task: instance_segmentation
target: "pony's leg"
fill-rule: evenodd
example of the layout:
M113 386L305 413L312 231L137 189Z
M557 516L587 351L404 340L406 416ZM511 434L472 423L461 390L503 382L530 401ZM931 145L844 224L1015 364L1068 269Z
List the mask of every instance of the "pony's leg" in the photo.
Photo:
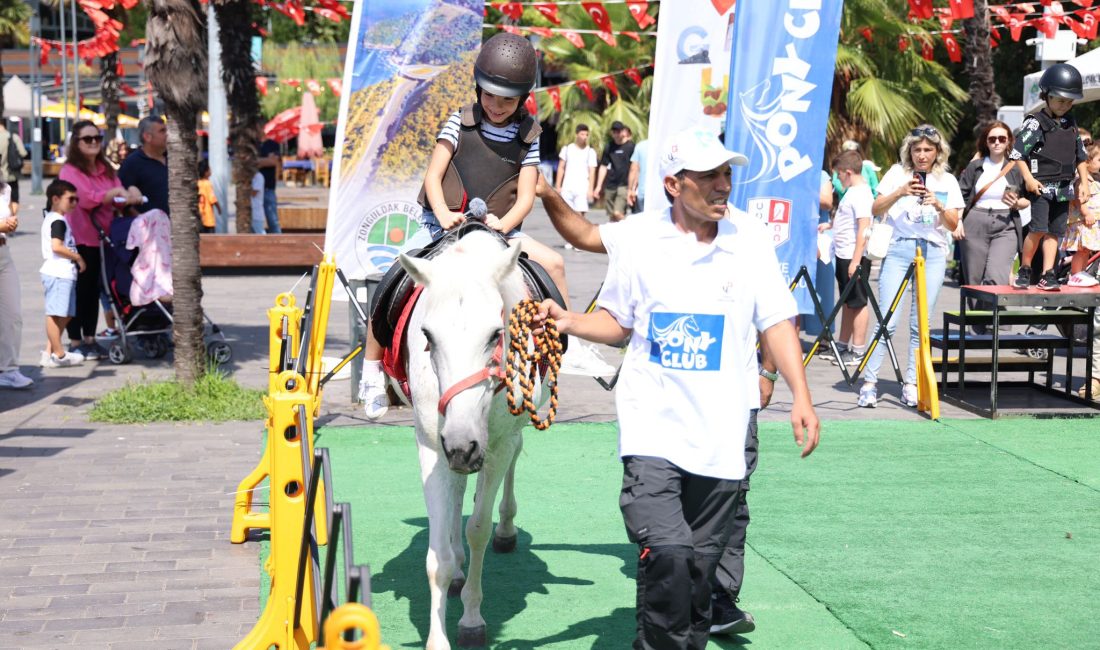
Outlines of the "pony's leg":
M437 452L421 445L420 452L422 480L429 521L429 545L426 560L426 566L430 595L430 626L426 650L451 650L446 631L446 622L447 591L455 572L461 569L454 556L452 538L455 533L453 527L455 509L461 512L461 502L465 481L460 481Z
M493 551L500 553L508 553L515 550L517 541L517 530L514 524L514 519L517 512L517 506L514 489L515 468L522 448L522 433L519 433L519 441L509 464L503 483L503 491L499 508L499 521L496 527L492 543Z
M448 597L455 597L459 596L466 580L463 568L465 566L466 556L463 539L462 520L462 504L467 483L467 476L455 474L454 479L457 483L458 505L454 510L451 524L449 537L456 568L448 589Z
M479 474L477 489L473 511L467 522L466 535L470 550L470 561L466 584L461 593L464 611L459 621L458 645L465 647L481 647L487 644L485 623L480 611L483 595L481 582L485 551L492 531L492 511L496 496L508 466L514 458L518 444L518 435L510 441L502 442L499 448L493 451Z

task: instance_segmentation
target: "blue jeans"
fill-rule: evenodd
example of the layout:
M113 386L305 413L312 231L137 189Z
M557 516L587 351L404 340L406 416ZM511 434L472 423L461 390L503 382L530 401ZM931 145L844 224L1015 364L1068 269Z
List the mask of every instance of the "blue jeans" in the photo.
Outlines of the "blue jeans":
M266 232L270 234L282 232L279 222L277 207L276 191L273 189L264 189L264 216L252 214L252 228L254 233L265 233L264 223L266 219Z
M884 315L897 292L908 268L915 258L916 247L919 246L925 259L925 272L928 312L932 313L945 276L947 250L920 239L900 239L892 242L886 258L882 262L878 286L878 297L880 309ZM904 376L905 383L916 384L916 352L919 346L919 335L914 285L912 281L904 292L910 296L910 332L906 370ZM864 372L864 380L868 383L876 383L886 350L884 341L878 342ZM905 299L904 295L898 309L886 324L887 332L893 337ZM875 329L876 336L879 328Z

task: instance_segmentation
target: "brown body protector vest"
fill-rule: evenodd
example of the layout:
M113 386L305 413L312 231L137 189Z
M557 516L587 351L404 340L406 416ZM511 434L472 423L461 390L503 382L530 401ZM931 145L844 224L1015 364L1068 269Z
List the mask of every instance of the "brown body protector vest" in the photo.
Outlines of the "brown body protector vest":
M1074 120L1069 120L1066 129L1060 126L1059 121L1041 111L1031 115L1039 122L1043 135L1043 144L1031 152L1031 158L1036 162L1032 172L1034 177L1045 184L1072 180L1076 173L1076 156L1078 133Z
M507 142L497 142L486 138L480 128L483 116L480 104L474 103L463 108L457 144L442 181L442 188L447 207L454 212L464 212L472 198L481 198L486 202L489 212L502 218L516 202L519 174L525 157L541 133L541 127L533 117L527 116L520 123L516 138ZM432 210L422 186L418 199L419 204L426 210Z

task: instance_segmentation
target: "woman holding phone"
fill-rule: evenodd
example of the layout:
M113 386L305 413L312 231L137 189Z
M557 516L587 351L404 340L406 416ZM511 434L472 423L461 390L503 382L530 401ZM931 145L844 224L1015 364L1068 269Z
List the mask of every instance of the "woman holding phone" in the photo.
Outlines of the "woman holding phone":
M963 252L963 277L966 284L989 285L1007 285L1010 279L1013 261L1021 244L1021 224L1019 211L1030 206L1030 202L1021 196L1023 177L1017 166L1008 159L1007 153L1014 146L1014 137L1008 124L996 120L984 129L977 142L979 157L973 160L959 176L959 185L967 207L955 232L956 238L960 239Z
M872 212L877 218L886 214L886 222L893 227L893 238L879 273L878 296L884 312L899 290L918 249L925 259L925 276L929 311L933 309L944 279L950 234L958 227L960 212L965 205L957 179L946 170L951 146L935 127L925 124L913 129L904 139L899 150L899 161L890 168L878 186L879 193L872 206ZM913 407L917 406L916 369L916 353L919 343L916 296L911 282L906 289L911 303L909 353L901 394L901 403ZM885 352L885 345L876 345L867 365L857 404L861 407L876 407L878 395L878 374ZM887 321L886 328L892 337L896 330L900 309Z

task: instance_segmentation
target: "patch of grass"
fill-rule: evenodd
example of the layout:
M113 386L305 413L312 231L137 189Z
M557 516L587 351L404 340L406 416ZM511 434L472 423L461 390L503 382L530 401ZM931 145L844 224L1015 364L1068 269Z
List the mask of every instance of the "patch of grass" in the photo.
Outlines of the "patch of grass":
M232 420L262 420L267 414L262 401L263 391L243 387L222 372L210 371L188 389L174 380L151 382L131 383L106 395L95 403L90 413L91 421L124 424L175 421L195 421L218 422Z

